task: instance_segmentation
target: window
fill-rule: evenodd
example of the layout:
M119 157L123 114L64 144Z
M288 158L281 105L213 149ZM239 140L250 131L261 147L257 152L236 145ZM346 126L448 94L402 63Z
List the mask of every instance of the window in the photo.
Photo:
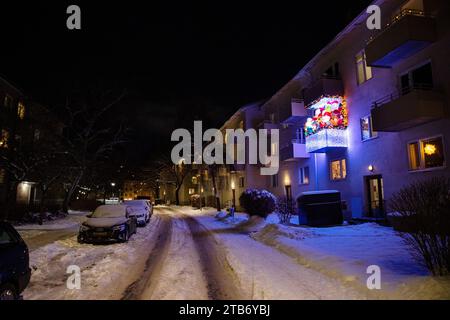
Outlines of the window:
M25 105L21 102L19 102L17 110L17 112L19 119L23 120L25 117Z
M13 104L13 99L10 95L6 94L4 98L4 106L7 108L11 108Z
M340 160L332 161L330 165L330 170L331 180L341 180L346 179L347 173L347 167L345 158Z
M0 148L8 148L9 136L9 132L6 130L2 129L0 139Z
M1 226L0 229L0 245L7 245L16 242L13 236L3 228Z
M271 178L271 184L273 188L279 187L278 186L278 174L274 174L276 175L272 175Z
M193 195L195 193L195 189L193 188L189 188L189 195Z
M275 113L271 113L269 116L270 123L274 124L275 122Z
M0 184L4 184L5 183L5 179L6 173L4 169L0 169Z
M408 94L412 89L420 89L424 90L428 89L432 89L434 85L433 82L433 75L431 63L427 63L421 66L406 73L400 76L400 80L401 92L402 95Z
M372 71L371 67L367 66L366 57L365 52L363 51L356 55L357 79L358 85L360 85L369 80L372 78Z
M309 184L309 167L302 167L304 168L299 168L299 183L300 185L304 185Z
M35 142L40 140L40 131L39 129L35 129L34 132L34 140Z
M240 188L244 188L245 186L245 178L243 177L239 177L239 186Z
M360 122L361 128L361 137L362 141L365 141L374 138L378 136L378 134L377 132L373 130L372 119L372 117L371 116L367 116L362 118L361 118Z
M434 137L436 138L424 139L412 142L408 144L409 165L410 171L437 168L446 166L445 165L444 148L443 137Z

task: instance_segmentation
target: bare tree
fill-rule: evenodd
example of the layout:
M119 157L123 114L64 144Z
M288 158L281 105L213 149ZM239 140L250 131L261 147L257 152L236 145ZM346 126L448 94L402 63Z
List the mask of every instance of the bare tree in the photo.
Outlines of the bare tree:
M67 159L71 164L72 174L63 204L63 211L68 212L69 203L88 170L101 161L106 160L115 147L126 142L125 137L126 130L121 123L116 129L109 127L102 127L102 121L106 113L114 106L121 101L125 94L124 93L112 98L110 93L102 94L98 99L84 100L77 103L71 103L67 101L65 109L66 113L66 134L64 139L66 150Z
M157 161L157 167L160 172L165 176L169 177L169 183L173 184L175 188L175 197L176 205L180 205L180 198L179 193L182 186L184 182L186 177L190 174L192 170L192 166L188 165L181 161L179 164L174 164L170 158L163 156Z

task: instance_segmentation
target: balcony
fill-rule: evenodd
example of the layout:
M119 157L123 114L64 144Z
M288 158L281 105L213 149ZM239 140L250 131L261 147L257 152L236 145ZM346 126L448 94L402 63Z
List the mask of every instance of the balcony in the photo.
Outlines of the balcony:
M323 129L312 135L306 137L306 151L309 153L327 153L327 152L348 147L348 137L347 130L337 129Z
M283 106L280 110L280 120L282 124L292 124L302 120L303 119L307 117L308 117L308 112L306 108L305 107L304 101L300 99L292 99L291 103L287 106Z
M272 130L277 130L279 129L279 125L270 121L266 120L265 120L258 125L258 129L262 129L267 130L268 134L270 135Z
M307 107L309 107L317 100L323 97L328 96L344 96L344 88L342 80L340 78L332 77L323 77L318 81L311 87L305 90L304 95L304 102Z
M398 93L392 94L374 103L371 113L372 117L373 127L374 131L387 132L398 132L416 126L440 119L445 118L445 106L444 97L438 92L430 88L417 87Z
M423 11L406 9L397 15L391 23L382 30L368 42L365 52L368 65L374 67L392 67L398 62L413 55L426 47L436 41L437 36L435 18L425 15Z
M303 139L295 139L290 143L288 143L283 146L281 146L280 151L280 161L294 161L300 159L306 159L310 158L310 154L306 151L306 147L305 140Z

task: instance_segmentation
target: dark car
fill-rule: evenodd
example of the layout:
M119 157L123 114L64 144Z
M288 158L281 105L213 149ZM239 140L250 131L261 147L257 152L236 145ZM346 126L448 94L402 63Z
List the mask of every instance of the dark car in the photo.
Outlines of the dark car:
M132 208L124 205L102 205L97 208L92 215L88 217L87 221L82 224L79 231L78 240L80 243L87 242L107 242L112 241L127 242L131 235L135 234L137 231L137 218L132 213Z
M0 300L11 300L20 298L20 295L27 286L30 280L31 272L29 265L29 253L28 248L24 241L15 229L8 223L4 222L0 222Z

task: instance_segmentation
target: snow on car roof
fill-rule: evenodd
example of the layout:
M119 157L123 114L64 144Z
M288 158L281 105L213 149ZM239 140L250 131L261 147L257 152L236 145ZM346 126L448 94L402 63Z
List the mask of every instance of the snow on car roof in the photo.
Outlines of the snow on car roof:
M133 206L139 205L140 206L147 205L148 201L147 203L148 200L128 200L124 201L125 204Z
M105 218L122 217L126 215L126 210L127 206L123 205L100 205L94 212L92 216L92 217L97 218Z

